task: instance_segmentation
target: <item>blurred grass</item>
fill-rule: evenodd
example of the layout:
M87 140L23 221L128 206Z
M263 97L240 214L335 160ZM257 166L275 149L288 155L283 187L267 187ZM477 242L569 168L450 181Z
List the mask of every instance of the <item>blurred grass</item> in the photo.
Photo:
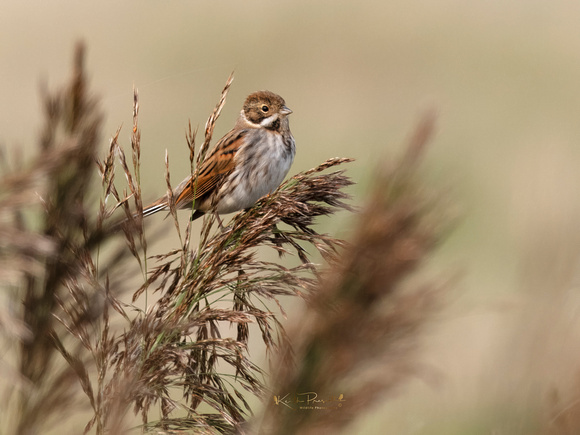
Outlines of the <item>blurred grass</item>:
M93 88L101 90L105 132L115 132L121 120L130 126L132 84L139 87L142 107L143 192L151 200L164 191L164 151L169 148L174 179L188 174L184 133L188 118L201 126L230 70L236 69L236 82L215 134L217 138L231 126L244 95L264 87L283 95L294 112L291 121L298 147L293 174L329 157L343 154L357 159L350 175L361 180L354 195L361 196L376 159L395 153L423 109L434 107L439 111L437 135L429 154L427 179L450 186L463 215L462 225L440 252L438 264L451 262L464 273L460 292L437 327L424 359L436 367L440 381L435 388L420 382L398 401L380 409L372 427L396 427L397 433L436 433L431 423L453 417L463 406L472 424L480 419L488 421L488 402L503 395L513 346L523 334L533 344L538 329L528 328L530 306L542 311L558 286L555 299L568 310L560 319L559 340L567 343L575 336L578 301L573 288L579 242L575 238L579 205L578 178L580 124L577 119L580 91L577 78L580 70L580 5L568 1L540 2L526 1L467 3L456 0L377 2L322 1L264 2L111 3L84 5L66 1L24 3L9 0L0 5L0 140L12 147L35 142L40 111L30 111L38 105L38 83L65 76L71 46L78 37L86 39ZM545 366L554 372L566 358L558 352ZM533 377L526 375L513 389L526 390ZM530 350L518 348L522 362L530 360ZM348 222L331 221L327 225L343 229ZM476 429L457 429L458 433L478 433ZM169 238L159 250L176 243ZM165 225L159 216L153 225ZM456 422L460 428L475 426Z

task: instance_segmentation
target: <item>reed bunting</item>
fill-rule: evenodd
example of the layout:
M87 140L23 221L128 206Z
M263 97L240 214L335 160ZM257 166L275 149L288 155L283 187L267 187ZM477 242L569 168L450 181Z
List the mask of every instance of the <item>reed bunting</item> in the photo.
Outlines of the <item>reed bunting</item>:
M197 219L205 213L215 210L218 214L226 214L251 207L262 197L274 191L281 183L291 167L295 154L295 142L289 127L288 115L292 113L280 96L268 91L258 91L248 96L233 129L220 140L206 158L196 172L197 176L186 178L172 191L176 209L194 209L191 220ZM169 210L169 198L165 195L143 209L143 216L148 216L163 210Z

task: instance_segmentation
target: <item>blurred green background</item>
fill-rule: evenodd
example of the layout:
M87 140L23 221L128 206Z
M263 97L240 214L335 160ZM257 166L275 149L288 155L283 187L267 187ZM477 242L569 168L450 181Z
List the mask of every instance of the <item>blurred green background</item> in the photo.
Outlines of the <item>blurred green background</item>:
M292 109L291 125L298 147L292 173L311 168L329 157L344 156L358 159L347 169L359 185L350 191L360 204L376 163L396 157L425 110L438 112L437 131L425 163L427 181L448 192L461 217L459 226L439 252L431 268L438 277L459 272L460 278L448 295L447 308L431 323L422 359L427 369L389 402L380 403L352 429L362 433L429 434L529 433L543 411L549 413L554 391L573 402L578 364L577 348L579 328L578 268L580 208L580 3L566 0L465 2L457 0L423 1L152 1L96 2L3 0L0 6L0 141L9 147L31 149L42 125L39 91L43 83L54 89L69 76L74 43L81 38L88 48L87 67L105 116L103 146L122 123L121 142L128 149L131 121L133 84L139 89L142 138L142 181L145 198L154 199L165 192L163 155L168 148L174 184L190 173L184 134L189 119L202 130L231 70L236 77L214 137L219 137L232 126L246 94L262 88L281 94ZM350 218L327 222L330 231L348 238Z

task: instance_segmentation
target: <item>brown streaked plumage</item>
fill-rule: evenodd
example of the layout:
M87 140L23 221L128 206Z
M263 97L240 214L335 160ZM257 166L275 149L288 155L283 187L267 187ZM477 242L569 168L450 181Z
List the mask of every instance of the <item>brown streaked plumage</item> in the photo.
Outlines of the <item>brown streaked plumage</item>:
M197 176L185 178L173 191L176 209L194 209L191 219L194 220L215 207L216 213L225 214L251 207L260 198L276 189L285 177L293 161L295 153L295 142L289 128L288 115L292 112L281 97L269 91L259 91L249 95L246 99L234 128L221 139L205 159L197 172ZM157 212L169 209L167 194L143 209L143 216L148 216Z

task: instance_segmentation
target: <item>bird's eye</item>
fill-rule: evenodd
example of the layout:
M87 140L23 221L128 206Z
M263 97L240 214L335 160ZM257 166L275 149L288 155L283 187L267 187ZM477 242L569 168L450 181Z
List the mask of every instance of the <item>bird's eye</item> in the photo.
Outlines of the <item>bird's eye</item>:
M263 112L267 112L269 111L269 107L265 105L264 104L261 108L261 109Z

